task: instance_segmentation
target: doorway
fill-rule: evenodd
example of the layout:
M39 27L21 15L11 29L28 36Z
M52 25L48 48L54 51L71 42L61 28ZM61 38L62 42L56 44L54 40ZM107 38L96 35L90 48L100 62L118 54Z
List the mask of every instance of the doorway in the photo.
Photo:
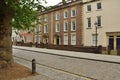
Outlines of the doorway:
M114 48L114 37L113 36L109 36L109 41L110 49L113 50Z
M116 40L116 44L117 50L119 46L120 48L120 36L117 36Z
M57 36L56 39L56 45L59 45L60 41L59 36Z

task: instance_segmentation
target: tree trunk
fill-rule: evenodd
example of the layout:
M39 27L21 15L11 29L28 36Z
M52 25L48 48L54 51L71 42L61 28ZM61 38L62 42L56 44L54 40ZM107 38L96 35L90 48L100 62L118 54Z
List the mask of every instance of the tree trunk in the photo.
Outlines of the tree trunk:
M12 49L12 42L11 38L12 32L12 28L11 24L13 15L12 11L7 12L5 13L0 10L1 11L0 14L0 68L2 68L6 67L11 66L13 62Z

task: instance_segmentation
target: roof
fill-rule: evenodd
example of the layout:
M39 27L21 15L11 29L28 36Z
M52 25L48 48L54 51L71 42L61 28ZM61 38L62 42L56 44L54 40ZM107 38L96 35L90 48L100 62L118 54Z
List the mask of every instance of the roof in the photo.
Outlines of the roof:
M51 12L55 11L66 8L71 6L75 6L74 5L82 3L82 0L69 0L65 3L61 2L56 5L53 6L49 6L48 9L45 10L44 8L41 12L40 10L40 15L46 14Z

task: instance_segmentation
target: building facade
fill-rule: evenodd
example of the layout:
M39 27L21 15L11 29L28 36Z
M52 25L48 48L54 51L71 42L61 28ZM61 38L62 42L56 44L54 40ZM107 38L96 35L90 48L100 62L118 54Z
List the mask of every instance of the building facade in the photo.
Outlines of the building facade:
M83 0L83 25L84 29L83 27L84 38L83 40L84 42L84 46L96 46L101 45L105 47L107 47L109 45L112 47L110 48L116 50L119 45L120 47L120 4L119 6L120 0Z
M12 29L12 35L11 39L12 37L12 42L21 42L21 36L20 36L18 31L16 29Z
M118 46L120 46L120 5L119 6L120 0L69 0L66 2L64 2L64 0L62 2L54 6L53 6L49 10L41 11L39 17L41 24L37 25L37 26L32 34L31 33L32 38L30 38L31 41L32 42L35 43L35 42L40 43L56 45L67 45L86 46L94 46L103 45L101 46L106 47L109 45L112 47L110 48L116 50ZM30 42L30 41L27 41L27 38L25 38L27 43L28 42Z
M37 34L35 34L35 42L41 43L39 42L41 42L45 44L62 45L81 45L83 44L82 37L83 39L82 22L82 4L81 0L70 0L66 2L62 2L53 7L52 9L41 12L40 17L39 15L39 19L40 19L42 23L35 28L35 32L40 32Z
M34 32L32 28L28 29L30 30L20 30L21 42L28 43L32 43L30 42L34 43Z

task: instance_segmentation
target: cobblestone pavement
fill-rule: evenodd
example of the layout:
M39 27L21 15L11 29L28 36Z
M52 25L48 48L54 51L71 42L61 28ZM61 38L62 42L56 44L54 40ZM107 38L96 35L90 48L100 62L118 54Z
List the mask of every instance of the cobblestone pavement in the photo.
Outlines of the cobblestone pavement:
M89 80L86 78L74 75L75 74L76 74L80 75L85 76L96 79L97 80L120 80L120 64L109 63L96 61L86 60L82 59L78 59L66 57L59 56L46 54L32 52L26 51L15 49L14 50L14 55L17 56L30 60L32 60L34 57L37 61L37 63L42 64L44 64L37 67L37 71L46 76L50 78L48 79L55 80ZM21 61L21 60L17 58L14 60L25 65L26 66L30 67L31 66L30 62L28 65L28 61ZM45 65L50 66L54 68L60 69L66 71L68 71L66 72L62 72L64 71L57 70L43 66L44 65ZM74 74L68 74L67 72L70 72Z
M66 72L61 71L47 67L37 64L37 71L36 69L37 73L38 73L41 75L26 78L22 79L19 80L91 80L93 79L84 78L86 77L77 76L73 74L70 74ZM14 58L16 62L21 64L31 69L31 62L18 58L14 57Z

